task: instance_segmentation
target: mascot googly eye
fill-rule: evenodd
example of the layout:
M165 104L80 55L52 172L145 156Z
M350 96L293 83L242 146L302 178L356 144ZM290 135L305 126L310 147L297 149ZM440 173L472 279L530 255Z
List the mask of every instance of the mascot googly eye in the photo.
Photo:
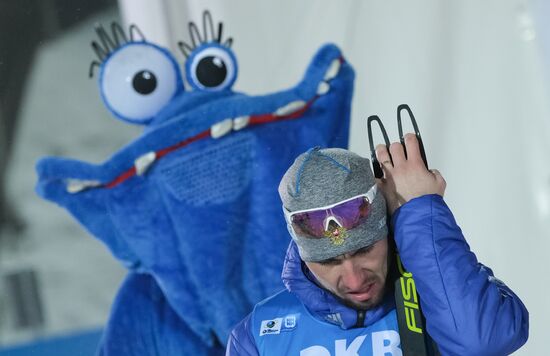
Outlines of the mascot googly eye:
M165 49L147 41L135 25L130 26L129 39L119 24L113 23L111 27L112 31L111 35L101 26L96 29L100 42L95 41L91 44L100 61L93 61L90 68L90 76L94 75L93 70L96 65L100 68L99 77L100 92L106 106L117 118L135 124L147 124L177 95L183 91L183 84L177 63L171 53ZM139 34L139 41L135 36Z
M211 15L207 10L203 15L203 33L201 34L197 26L193 22L189 23L189 32L191 40L191 45L182 41L178 43L180 50L187 58L185 66L186 77L189 84L195 89L209 91L218 91L230 89L237 77L237 61L233 52L230 48L232 43L232 38L229 38L224 41L222 37L223 33L223 23L219 23L217 32L215 32Z

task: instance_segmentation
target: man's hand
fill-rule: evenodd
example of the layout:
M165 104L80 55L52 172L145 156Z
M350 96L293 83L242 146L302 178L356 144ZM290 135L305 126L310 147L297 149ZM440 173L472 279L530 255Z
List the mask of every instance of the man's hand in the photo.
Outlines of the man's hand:
M446 186L445 180L437 170L427 170L421 157L418 140L414 134L408 133L404 137L407 154L406 159L402 144L397 142L391 144L389 154L385 145L378 145L376 148L376 156L381 166L384 173L384 177L378 180L378 184L386 199L390 216L395 210L405 203L414 198L429 194L438 194L443 196Z

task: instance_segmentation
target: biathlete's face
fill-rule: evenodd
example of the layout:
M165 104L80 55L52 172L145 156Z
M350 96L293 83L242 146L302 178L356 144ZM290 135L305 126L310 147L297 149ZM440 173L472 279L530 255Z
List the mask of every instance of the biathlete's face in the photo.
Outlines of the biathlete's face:
M330 291L340 299L347 305L356 309L367 310L379 304L382 300L384 295L386 278L388 273L388 242L386 237L370 246L342 255L330 259L317 262L305 262L307 266L324 288Z

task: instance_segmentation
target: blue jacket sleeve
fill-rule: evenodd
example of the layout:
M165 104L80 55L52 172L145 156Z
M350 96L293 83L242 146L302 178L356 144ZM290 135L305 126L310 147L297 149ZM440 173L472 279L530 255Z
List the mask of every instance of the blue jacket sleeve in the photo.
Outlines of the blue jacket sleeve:
M405 204L394 213L392 220L395 241L404 267L413 274L421 301L421 305L427 322L427 330L438 346L442 355L508 355L523 345L528 337L528 312L519 298L503 283L494 277L492 271L478 262L476 256L472 253L443 198L438 195L427 195L412 200Z
M231 333L227 345L226 352L226 356L258 356L259 354L257 349L255 343L254 339L252 335L252 312L236 326Z

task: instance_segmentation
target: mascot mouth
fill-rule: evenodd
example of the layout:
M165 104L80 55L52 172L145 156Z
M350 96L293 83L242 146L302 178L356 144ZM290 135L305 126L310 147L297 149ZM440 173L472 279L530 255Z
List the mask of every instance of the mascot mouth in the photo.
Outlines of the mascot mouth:
M256 115L251 115L241 116L234 118L227 118L211 126L210 131L211 138L219 138L233 131L238 131L250 125L255 125L287 119L292 119L300 117L320 97L329 93L331 86L331 81L336 78L340 70L341 64L345 61L341 55L339 58L333 59L330 63L323 76L317 83L315 95L310 98L290 101L283 105L278 107L271 113Z
M310 64L302 81L297 85L289 90L268 95L251 97L238 93L222 95L216 99L216 95L212 95L212 101L205 102L199 110L176 115L170 120L160 123L145 135L143 142L147 143L147 136L156 134L160 131L174 132L172 136L178 139L164 142L164 146L155 147L144 144L137 155L134 153L127 156L132 162L127 165L127 169L105 181L73 179L68 179L66 183L66 191L73 194L86 190L102 188L111 189L133 177L145 175L152 166L166 155L183 148L197 141L210 138L219 139L225 136L254 126L301 118L305 113L317 104L320 99L331 94L337 86L344 66L346 70L352 72L341 53L334 45L326 45L318 52ZM184 122L194 122L198 115L208 125L206 129L199 130L195 134L182 140L182 136L176 134ZM224 107L226 112L232 112L231 108L247 108L249 112L244 115L235 110L236 115L226 117L221 119L214 114L209 115L208 111L220 112L219 107Z

